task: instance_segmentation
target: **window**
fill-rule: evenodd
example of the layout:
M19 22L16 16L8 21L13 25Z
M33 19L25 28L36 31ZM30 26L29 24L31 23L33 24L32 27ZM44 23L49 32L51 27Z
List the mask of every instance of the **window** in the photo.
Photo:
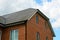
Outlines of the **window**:
M46 37L46 40L48 40L48 37Z
M10 40L18 40L18 30L11 30L10 33Z
M36 23L38 23L38 16L36 16Z
M40 40L40 35L38 31L36 34L36 40Z
M0 40L1 40L2 32L0 30Z

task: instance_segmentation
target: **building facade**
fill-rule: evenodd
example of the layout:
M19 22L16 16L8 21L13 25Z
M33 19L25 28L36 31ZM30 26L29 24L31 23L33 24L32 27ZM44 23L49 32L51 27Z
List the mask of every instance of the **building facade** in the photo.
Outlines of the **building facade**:
M0 26L0 40L53 40L53 36L54 38L55 36L54 32L49 21L49 17L48 19L41 11L37 9L36 9L31 8L27 9L17 12L6 15L2 16L2 18L0 18L1 19ZM5 20L5 21L4 22L4 20Z

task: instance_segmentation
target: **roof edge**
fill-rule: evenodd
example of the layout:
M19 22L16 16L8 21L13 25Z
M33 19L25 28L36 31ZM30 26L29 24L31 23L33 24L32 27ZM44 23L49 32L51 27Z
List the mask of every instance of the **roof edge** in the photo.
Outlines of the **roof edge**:
M49 20L48 19L48 24L50 27L52 34L53 32L53 37L57 37L56 36L54 32L51 24Z
M22 20L24 21L20 21L12 23L6 24L0 23L2 26L0 26L4 28L17 25L22 24L23 24L28 20Z
M45 20L49 20L49 18L42 13L38 8L37 11Z

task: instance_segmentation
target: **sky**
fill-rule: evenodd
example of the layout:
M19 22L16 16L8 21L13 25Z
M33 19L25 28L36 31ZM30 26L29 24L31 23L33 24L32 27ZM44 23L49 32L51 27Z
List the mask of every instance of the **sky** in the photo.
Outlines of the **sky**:
M44 13L50 20L52 26L55 33L56 37L54 37L54 40L60 40L59 36L60 37L59 33L60 35L60 0L0 0L0 16L12 13L13 12L19 11L22 10L29 8L34 8L38 9Z

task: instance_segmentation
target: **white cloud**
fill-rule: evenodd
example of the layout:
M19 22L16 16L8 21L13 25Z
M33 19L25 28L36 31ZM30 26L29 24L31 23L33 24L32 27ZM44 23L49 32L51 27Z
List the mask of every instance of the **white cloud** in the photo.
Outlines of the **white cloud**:
M47 8L46 11L47 12L46 14L52 20L53 19L54 20L54 19L57 20L55 22L51 22L52 23L53 28L60 28L60 1L59 0L53 0L53 2L48 5L47 6L45 5L46 6L45 8ZM48 13L49 13L49 14ZM48 14L48 15L47 14Z
M53 23L53 27L56 28L60 28L60 19L57 19L55 23Z
M57 20L53 23L54 22L51 22L54 29L55 28L59 28L60 27L59 23L60 25L60 0L52 0L51 2L47 2L47 0L43 0L43 5L42 6L36 3L35 0L0 0L0 14L2 15L6 14L7 12L7 14L11 12L22 10L28 8L38 8L39 9L52 20L53 19ZM3 12L4 14L2 14Z

